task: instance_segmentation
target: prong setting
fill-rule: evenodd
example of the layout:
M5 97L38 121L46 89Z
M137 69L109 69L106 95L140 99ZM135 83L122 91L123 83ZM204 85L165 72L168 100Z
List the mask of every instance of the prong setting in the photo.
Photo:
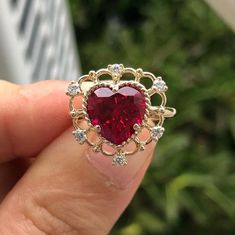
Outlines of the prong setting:
M116 166L123 166L127 165L128 162L126 157L124 153L122 152L118 152L113 158L112 164Z
M150 133L151 131L151 136L154 141L158 141L163 135L165 131L165 128L161 126L156 126L152 128L151 127Z
M77 130L73 131L73 134L76 140L77 141L81 144L83 144L86 140L86 135L85 131L80 129L75 129Z
M101 131L101 127L98 125L96 125L95 128L98 133Z
M153 89L160 93L165 92L166 92L168 88L165 82L162 78L162 76L161 78L160 76L156 78L153 82Z
M134 124L133 128L135 129L133 130L139 131L141 128L142 127L138 124Z
M75 81L74 81L70 82L70 83L67 90L66 94L70 96L75 96L80 93L80 88L79 84Z

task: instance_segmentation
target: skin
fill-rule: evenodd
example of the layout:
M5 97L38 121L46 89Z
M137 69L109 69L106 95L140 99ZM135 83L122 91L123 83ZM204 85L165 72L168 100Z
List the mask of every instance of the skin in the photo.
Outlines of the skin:
M69 116L68 103L69 98L64 94L68 83L63 81L45 81L30 85L20 86L0 80L0 201L0 235L89 235L93 234L100 235L108 234L116 221L130 202L140 183L150 162L154 146L150 143L145 150L131 157L126 167L113 167L110 160L91 151L87 144L81 145L75 142L72 133L71 120ZM141 136L146 137L147 133Z

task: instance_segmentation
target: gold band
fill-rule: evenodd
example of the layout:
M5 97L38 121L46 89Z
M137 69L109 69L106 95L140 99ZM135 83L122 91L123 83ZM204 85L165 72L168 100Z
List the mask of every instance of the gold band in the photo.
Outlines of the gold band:
M150 108L150 118L157 120L158 120L160 115L163 115L165 119L166 118L170 118L175 116L176 114L176 109L171 107L164 107L158 106L154 106Z

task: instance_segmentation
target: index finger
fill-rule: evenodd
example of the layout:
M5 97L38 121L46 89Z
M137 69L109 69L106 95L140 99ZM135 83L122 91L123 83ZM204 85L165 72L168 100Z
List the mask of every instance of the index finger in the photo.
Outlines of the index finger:
M11 160L17 157L31 157L36 155L55 138L71 125L71 121L68 114L68 99L65 94L66 81L44 81L29 85L21 86L2 81L0 81L0 163Z

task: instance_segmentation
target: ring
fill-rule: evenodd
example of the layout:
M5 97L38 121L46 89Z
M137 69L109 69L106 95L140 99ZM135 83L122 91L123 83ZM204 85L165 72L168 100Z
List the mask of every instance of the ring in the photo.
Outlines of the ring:
M163 126L165 118L173 117L176 113L176 109L166 106L167 99L165 93L168 88L164 80L159 76L157 77L149 72L145 72L141 69L134 69L129 67L125 67L121 64L112 64L106 68L95 71L90 71L89 74L82 76L75 81L69 83L66 94L70 97L69 103L70 113L74 128L73 134L76 140L81 144L86 143L90 145L95 152L101 152L105 156L112 157L112 164L122 166L126 165L128 156L144 150L146 145L153 141L158 141L162 136L165 130ZM160 101L158 106L153 106L151 101L153 96L160 96ZM148 137L143 140L140 135L144 131L148 133ZM82 107L77 107L77 100L82 98ZM151 86L146 88L147 79L151 82ZM95 135L90 134L95 132Z

